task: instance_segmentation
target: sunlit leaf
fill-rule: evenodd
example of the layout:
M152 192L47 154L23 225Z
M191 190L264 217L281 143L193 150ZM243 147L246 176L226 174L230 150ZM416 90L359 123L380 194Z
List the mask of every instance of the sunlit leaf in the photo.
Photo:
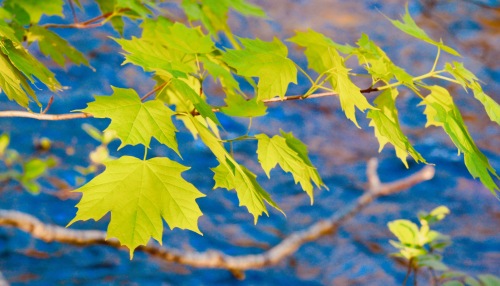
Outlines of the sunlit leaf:
M220 163L218 167L212 169L215 174L214 179L216 183L215 187L222 187L230 190L235 189L239 200L240 206L245 206L254 218L254 223L257 223L258 218L264 213L268 216L268 212L265 203L266 202L273 207L282 212L281 210L266 191L260 186L256 180L256 176L243 166L237 163L215 136L204 126L198 122L195 118L190 117L197 130L201 139L204 143L212 152Z
M460 113L448 91L444 88L439 86L429 86L428 88L431 92L422 103L425 107L424 113L427 117L426 127L432 125L442 127L459 150L459 152L464 154L464 158L465 164L471 175L475 178L479 178L483 184L496 196L495 190L500 190L491 176L499 178L496 172L490 164L486 156L478 149L469 133Z
M62 67L64 67L67 59L77 65L84 65L89 66L89 62L82 53L77 50L72 46L64 39L55 33L44 28L39 26L34 26L30 28L28 37L31 42L37 40L41 51L44 55L49 56L53 59L52 60Z
M416 151L402 131L399 122L397 109L395 103L395 99L399 92L395 89L387 89L378 96L374 101L375 105L378 109L373 109L368 112L367 117L371 120L369 125L373 127L375 135L380 144L379 153L384 148L385 144L390 143L394 146L397 157L402 161L408 169L407 156L410 155L417 162L426 162L419 152Z
M465 89L467 87L473 90L474 96L484 107L486 112L490 119L500 125L500 105L484 92L476 76L470 71L464 67L463 63L458 62L454 62L451 64L446 62L445 70L451 74Z
M51 91L61 90L61 85L55 78L54 74L35 58L25 50L23 46L15 44L9 40L4 40L1 47L4 54L6 54L14 66L26 76L31 82L31 83L35 83L35 77L48 87Z
M79 111L92 114L96 118L110 118L111 122L106 130L115 131L121 142L119 149L127 145L133 145L142 144L148 148L152 137L156 138L159 142L169 147L173 150L178 153L178 146L175 135L176 129L172 122L171 117L174 113L159 100L151 100L144 102L141 101L137 93L133 90L113 87L113 94L110 96L96 96L94 102L89 102L87 108Z
M21 74L18 70L3 53L0 53L0 87L2 92L6 94L9 99L16 101L20 106L27 107L31 98L40 105L34 92L26 80L23 74Z
M426 32L417 25L409 13L407 5L406 12L404 16L402 16L402 21L398 20L393 20L389 19L395 27L396 27L407 34L421 40L436 46L448 53L457 56L461 55L455 50L445 45L441 41L437 42L429 37Z
M227 106L221 108L222 112L230 116L241 117L256 117L263 116L267 114L267 106L263 102L259 101L255 98L248 100L237 94L233 93L226 93L225 102Z
M203 215L195 199L205 196L191 184L181 177L181 173L189 169L189 168L166 158L155 158L148 160L141 160L134 157L125 156L116 160L105 163L107 169L88 183L74 191L84 194L77 206L78 212L69 225L77 221L83 221L91 219L99 220L110 211L111 219L108 227L107 238L117 238L121 244L129 248L131 258L135 248L141 245L146 245L151 237L162 243L163 224L162 217L171 229L176 228L187 229L201 234L197 224L199 216Z
M41 1L37 0L6 0L4 5L9 6L13 5L17 5L28 13L31 21L31 23L38 23L42 15L46 15L50 16L55 15L63 17L64 16L63 11L64 0L45 0Z
M275 38L272 42L267 42L257 39L239 39L245 48L241 50L228 50L223 56L224 61L230 66L236 69L237 74L246 77L259 77L257 95L257 99L260 100L270 99L276 96L283 98L290 83L297 83L297 69L292 61L287 57L288 51L286 47L279 39Z
M362 111L373 108L362 94L359 89L351 80L349 76L350 69L345 66L344 59L339 54L337 50L342 49L352 52L352 47L346 46L340 46L320 33L310 30L307 32L299 33L289 40L306 49L305 54L308 60L309 67L319 73L329 73L331 83L334 89L339 95L341 105L342 109L345 113L347 118L354 122L359 128L356 118L355 111L356 108Z
M294 178L295 183L300 183L301 187L309 196L312 204L314 200L313 191L313 182L319 187L324 186L315 167L311 163L310 159L308 158L306 146L299 140L294 137L291 133L281 133L287 137L283 137L276 135L271 138L264 134L259 134L255 136L258 140L258 146L257 151L259 162L269 178L270 178L270 172L278 163L284 171L292 174Z

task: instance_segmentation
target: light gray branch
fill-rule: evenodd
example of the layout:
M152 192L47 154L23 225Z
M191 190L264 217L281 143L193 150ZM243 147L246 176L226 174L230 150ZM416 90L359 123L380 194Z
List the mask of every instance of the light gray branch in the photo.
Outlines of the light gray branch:
M367 172L369 186L367 191L353 203L345 207L328 218L317 222L303 230L292 233L272 248L262 253L249 255L231 256L216 250L202 252L184 251L162 247L152 243L137 249L163 260L201 268L219 268L231 270L235 275L245 270L261 268L274 265L296 252L303 244L316 240L325 235L334 233L341 224L358 213L376 198L397 193L407 189L421 182L431 179L435 175L433 166L428 166L408 177L389 183L381 183L376 172L377 166L377 159L371 159L368 165ZM114 239L106 240L106 233L98 230L74 230L55 225L47 224L28 214L12 210L0 210L0 225L11 226L26 232L37 238L47 242L59 242L77 245L85 245L100 244L120 248L120 243Z

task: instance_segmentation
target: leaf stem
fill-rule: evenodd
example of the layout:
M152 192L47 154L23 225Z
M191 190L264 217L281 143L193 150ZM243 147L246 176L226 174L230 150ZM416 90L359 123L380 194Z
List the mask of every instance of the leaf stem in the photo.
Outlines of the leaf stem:
M141 96L141 101L143 102L149 97L158 91L162 89L168 84L171 82L169 81L167 82L165 82L155 88L154 89L147 93L142 97Z
M436 57L433 65L430 72L431 73L435 71L440 55L441 49L438 45L438 49Z
M96 17L83 22L77 22L70 24L49 24L41 25L42 27L47 28L67 28L84 29L98 27L102 26L107 23L109 19L122 13L126 12L130 10L129 8L122 8L121 10L105 13Z
M226 139L222 140L219 140L224 143L231 143L237 141L254 140L256 140L257 139L253 136L245 135L244 135L230 139Z
M445 76L438 75L434 75L433 77L441 79L447 81L452 82L458 84L459 84L461 83L456 80Z
M315 85L315 81L309 76L305 70L300 67L297 63L294 63L295 65L301 73L305 75L312 85Z
M420 76L419 76L412 78L412 82L414 82L422 80L428 78L434 77L439 78L438 74L445 72L445 70L438 70L440 71L435 71L429 72ZM404 82L400 81L394 83L379 87L376 88L379 90L383 90L394 87L404 84Z
M237 40L235 39L233 34L229 31L224 31L224 33L229 41L233 47L234 49L239 50L241 49L241 47Z
M148 152L148 148L146 145L145 148L143 160L145 161L147 157Z

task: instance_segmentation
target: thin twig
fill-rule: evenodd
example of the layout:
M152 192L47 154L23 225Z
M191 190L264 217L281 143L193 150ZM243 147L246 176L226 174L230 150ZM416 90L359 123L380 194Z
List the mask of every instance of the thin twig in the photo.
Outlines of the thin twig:
M72 14L74 23L78 23L78 18L77 20L76 12L74 6L73 0L68 0Z
M54 96L51 96L47 105L45 109L40 113L45 114L46 114L49 109L51 106L54 100Z
M404 286L406 286L408 279L410 276L412 270L412 266L413 258L411 258L408 263L408 266L406 274L404 280L402 284Z
M87 118L94 117L90 114L86 113L81 113L59 114L51 114L35 113L24 111L0 111L0 118L3 117L15 117L30 118L40 120L46 120L50 121L65 120L81 118Z
M113 17L117 14L129 11L131 9L127 8L123 8L117 11L109 12L105 13L96 17L83 22L77 22L70 24L48 24L42 25L42 27L47 28L67 28L84 29L98 27L103 25L107 22L108 18L112 18Z
M166 86L168 83L169 82L164 82L166 83L163 83L152 90L144 95L145 96L141 97L141 101L143 102L149 97Z
M414 185L432 178L435 170L431 166L427 166L418 172L410 176L388 184L382 183L377 187L372 186L355 202L345 207L328 218L317 222L303 230L292 233L278 244L263 253L237 256L228 255L216 250L209 250L204 252L184 251L162 247L152 243L138 248L137 250L166 261L174 262L200 268L219 268L239 272L249 269L256 269L274 265L296 252L303 244L316 240L325 235L335 233L339 226L359 212L378 197L398 193ZM106 239L106 233L98 230L74 230L55 225L46 224L31 215L13 210L0 210L0 225L12 226L26 232L39 239L49 242L59 242L82 246L95 244L106 245L117 248L121 248L119 241L115 239ZM367 171L373 173L377 164L370 164Z
M78 113L64 114L43 114L35 113L24 111L0 111L0 117L20 117L31 118L41 120L62 120L93 117L89 114ZM302 100L325 97L333 96L337 96L339 94L332 92L326 92L320 93L312 94L306 97L303 95L296 95L286 96L282 98L277 97L273 98L261 101L266 104L275 102L279 102L297 100ZM142 102L151 95L159 90L165 86L168 82L157 87L153 90L144 95L141 99ZM378 89L370 87L371 88L360 90L360 92L364 93L368 93L378 91ZM193 115L200 115L199 111L194 110L190 113ZM220 112L221 107L217 107L211 110L215 112Z

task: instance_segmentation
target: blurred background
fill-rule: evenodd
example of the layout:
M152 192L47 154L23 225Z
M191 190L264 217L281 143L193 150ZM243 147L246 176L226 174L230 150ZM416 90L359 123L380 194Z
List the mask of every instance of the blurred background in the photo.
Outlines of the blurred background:
M337 233L302 246L292 257L273 267L246 272L246 279L240 282L227 270L201 269L160 261L137 252L133 260L129 261L128 252L103 246L76 247L57 243L45 243L15 229L0 227L0 270L12 285L57 285L61 284L98 285L105 284L142 285L224 285L228 284L255 285L299 284L316 285L401 285L407 268L388 255L396 250L387 242L393 238L386 226L387 222L398 218L415 219L418 210L429 211L440 205L449 206L451 213L436 229L452 236L453 244L444 254L446 264L456 270L473 274L488 273L500 275L500 202L468 173L456 148L439 128L424 128L423 108L415 106L421 101L408 90L402 89L398 103L402 127L418 151L431 163L436 164L436 175L434 179L399 194L379 199L339 229ZM315 193L315 204L311 207L308 196L294 183L292 177L278 170L273 171L273 180L267 181L257 161L255 141L234 144L236 159L259 175L260 181L286 213L287 218L273 210L256 225L245 208L239 208L235 193L218 189L213 191L212 172L208 169L217 165L209 151L185 130L178 135L185 165L193 166L183 176L208 196L198 201L205 215L199 220L204 237L187 231L165 230L163 244L173 248L202 251L215 248L231 255L259 253L278 243L286 236L332 214L360 196L366 186L366 161L373 156L380 160L379 172L382 181L391 181L413 173L424 166L411 163L407 170L390 147L378 154L378 144L367 121L357 114L363 129L358 129L342 114L337 97L271 104L267 116L253 121L253 131L275 134L282 128L308 144L310 156L330 191L320 190ZM395 63L414 75L426 73L432 65L436 51L434 47L414 40L393 27L384 15L394 19L404 14L406 1L277 0L273 1L252 0L268 13L267 19L245 18L232 14L230 20L236 35L271 40L274 35L283 40L294 35L294 31L311 28L330 37L336 42L353 44L364 32L377 42ZM84 131L83 124L90 124L102 131L108 124L107 120L85 119L51 122L17 118L0 118L0 132L11 135L10 147L23 156L51 157L58 163L41 181L41 192L35 196L12 183L1 184L0 208L24 211L48 223L66 225L74 215L78 196L68 192L92 177L81 173L90 163L89 153L101 144ZM500 103L500 2L493 0L423 0L408 2L410 12L418 24L435 39L441 39L464 55L460 60L483 81L485 92ZM87 30L60 29L56 31L86 55L96 72L86 67L71 66L63 70L40 55L41 59L55 72L59 81L69 88L55 97L50 113L57 114L84 108L94 95L112 94L110 86L135 88L142 95L154 87L151 75L132 65L121 65L124 57L116 52L121 49L109 36L119 36L108 26ZM473 137L496 170L500 170L500 128L488 119L479 103L457 85L450 90ZM249 120L232 118L218 114L230 137L245 133ZM81 21L101 14L93 1L81 1L85 9L76 13ZM111 156L132 155L142 156L142 148L126 147L115 153L118 142L111 142ZM71 228L86 229L106 229L107 218L97 222L76 223ZM299 84L290 86L289 94L303 94L308 88L305 78L299 78ZM291 57L303 67L308 66L300 50L289 44ZM149 156L171 156L167 149L154 143ZM45 23L71 22L71 11L66 7L66 19L46 16ZM175 17L184 20L174 0L164 5ZM2 111L20 108L0 96ZM125 38L141 33L127 22ZM222 94L210 88L205 92L221 102ZM41 102L46 103L52 94L40 91ZM451 59L444 55L442 61Z

